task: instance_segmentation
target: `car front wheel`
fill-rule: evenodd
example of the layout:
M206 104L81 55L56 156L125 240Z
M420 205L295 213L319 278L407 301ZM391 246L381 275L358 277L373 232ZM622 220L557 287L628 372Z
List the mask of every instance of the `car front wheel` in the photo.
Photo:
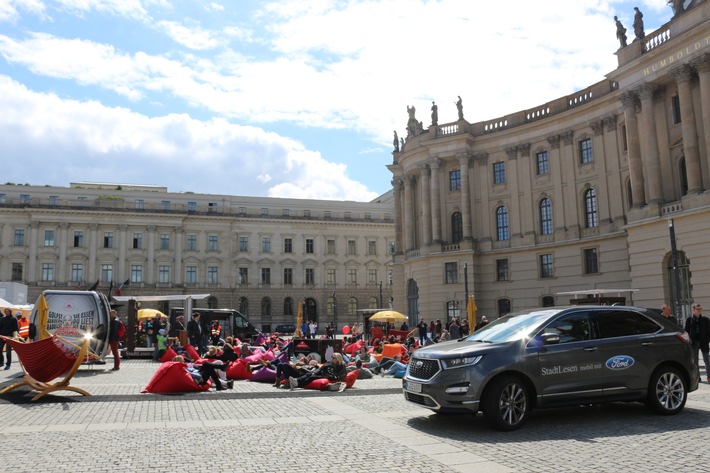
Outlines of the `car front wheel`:
M650 379L647 400L647 406L656 413L664 415L671 415L680 412L683 408L686 402L688 393L686 383L683 377L679 371L672 367L661 367L654 372Z
M482 408L484 417L489 426L497 430L506 431L510 431L515 430L521 427L527 419L528 415L528 406L529 398L527 388L521 380L512 376L502 376L493 380L487 389L482 401Z

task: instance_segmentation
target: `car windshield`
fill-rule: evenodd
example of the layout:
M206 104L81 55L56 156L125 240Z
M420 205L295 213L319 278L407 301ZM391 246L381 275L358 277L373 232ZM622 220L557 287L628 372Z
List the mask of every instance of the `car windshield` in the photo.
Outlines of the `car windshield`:
M514 341L522 339L528 336L538 328L541 324L560 311L560 309L545 309L522 313L507 315L495 321L476 331L465 339L465 341L474 341L496 343Z

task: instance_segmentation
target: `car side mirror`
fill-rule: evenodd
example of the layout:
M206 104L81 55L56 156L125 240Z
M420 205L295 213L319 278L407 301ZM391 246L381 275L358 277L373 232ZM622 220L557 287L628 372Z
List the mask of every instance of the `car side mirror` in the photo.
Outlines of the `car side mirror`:
M555 333L542 333L541 337L545 345L553 344L557 344L560 342L560 338L559 334Z

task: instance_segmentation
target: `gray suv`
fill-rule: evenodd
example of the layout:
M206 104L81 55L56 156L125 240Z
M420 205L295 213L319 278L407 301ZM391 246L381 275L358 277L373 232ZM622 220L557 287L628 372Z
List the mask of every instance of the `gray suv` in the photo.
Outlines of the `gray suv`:
M438 413L457 412L475 413L480 410L488 424L495 429L507 431L522 427L531 409L616 401L642 401L655 412L665 415L676 414L684 408L688 393L698 389L699 372L693 361L689 337L682 328L645 308L619 306L575 306L564 308L545 308L503 317L465 338L422 348L414 352L403 380L403 389L406 400L431 409Z

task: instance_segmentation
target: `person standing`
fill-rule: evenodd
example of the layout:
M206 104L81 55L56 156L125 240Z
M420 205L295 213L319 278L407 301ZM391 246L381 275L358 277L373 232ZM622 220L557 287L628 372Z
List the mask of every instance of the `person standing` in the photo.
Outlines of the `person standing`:
M710 320L702 315L702 306L695 302L692 306L692 315L686 321L685 326L685 330L691 338L694 361L699 371L699 357L698 350L702 353L706 371L707 381L710 382Z
M109 334L109 344L114 360L114 365L111 371L118 371L120 368L120 358L119 347L121 322L117 317L117 311L112 309L109 313L110 317Z
M678 322L676 318L672 313L671 306L668 304L663 304L661 308L662 314L662 315L665 319L674 322L677 326Z
M20 315L17 320L18 322L18 331L19 337L23 339L26 342L28 342L30 337L30 322L24 313L20 313Z
M419 341L421 346L424 346L425 343L427 338L427 332L428 326L425 321L421 319L417 326L418 330Z
M19 328L17 320L13 315L11 309L5 307L4 311L4 315L0 320L0 335L12 338L17 338ZM4 369L9 370L11 366L12 358L12 350L9 344L8 344L0 337L0 365L6 362ZM4 348L6 360L3 357L3 350Z
M200 323L200 313L195 312L192 319L187 323L187 328L189 343L197 350L200 355L203 353L202 346L202 327Z
M458 323L457 319L454 318L451 322L449 326L449 332L452 340L456 340L460 338L461 338L461 334L460 327Z

